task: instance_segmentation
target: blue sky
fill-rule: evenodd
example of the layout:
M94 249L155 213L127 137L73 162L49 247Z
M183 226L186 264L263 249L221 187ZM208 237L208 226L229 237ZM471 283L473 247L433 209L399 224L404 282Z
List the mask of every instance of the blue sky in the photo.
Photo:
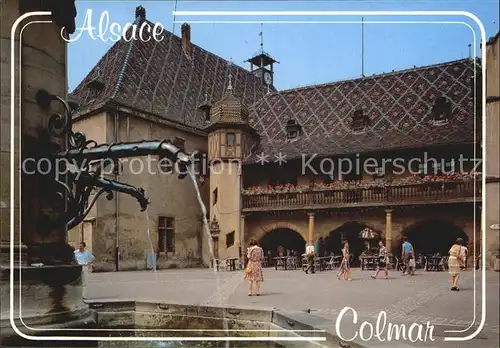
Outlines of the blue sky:
M178 16L176 20L191 23L191 38L194 43L234 63L248 68L248 63L243 62L260 49L261 21L281 21L281 23L263 23L264 49L280 62L275 67L275 84L278 89L286 89L304 85L323 83L359 77L361 73L361 23L311 23L311 21L360 21L362 16L294 16L210 17ZM468 44L474 42L473 32L463 22L470 25L477 34L476 49L479 56L480 30L470 18L459 16L430 16L424 17L410 16L364 16L364 75L370 75L465 58L469 56ZM497 0L439 1L272 1L177 1L177 11L225 11L259 10L264 11L411 11L425 10L444 11L467 11L476 15L484 25L487 38L496 34L499 29L499 5ZM142 5L146 10L148 20L161 23L169 32L173 30L173 12L175 1L77 1L77 27L82 27L87 10L92 8L92 25L98 27L101 13L108 11L111 22L116 22L123 26L128 22L133 22L137 5ZM74 89L112 45L112 41L92 40L85 32L79 39L68 45L69 91ZM219 20L232 21L253 21L257 23L214 23ZM175 33L180 36L180 23L175 25ZM283 21L308 21L309 23L283 23ZM392 21L392 23L365 23L369 21ZM394 23L394 21L408 21L428 23ZM452 22L457 23L429 23L429 21ZM193 21L206 21L209 23L193 23Z

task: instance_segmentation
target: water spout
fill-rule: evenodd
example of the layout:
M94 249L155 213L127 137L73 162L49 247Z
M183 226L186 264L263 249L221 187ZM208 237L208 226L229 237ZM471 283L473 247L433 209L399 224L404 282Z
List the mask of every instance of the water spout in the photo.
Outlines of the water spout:
M82 173L77 182L79 185L87 187L96 187L101 189L95 196L91 203L87 207L84 211L73 212L73 217L67 223L67 228L70 229L80 224L89 213L98 197L104 193L107 193L108 200L113 199L113 191L127 194L137 199L141 208L141 211L145 211L150 202L146 197L143 189L139 188L113 180L100 177L96 177L87 173ZM75 210L78 210L85 206L81 205L83 204L71 203L76 207Z
M150 244L152 255L152 266L155 277L157 281L159 280L157 272L157 262L155 254L155 252L153 244L151 237L150 228L150 220L149 215L146 211L145 213L147 225L147 230L148 240Z
M176 146L169 140L164 140L156 141L126 142L122 143L97 145L89 148L85 147L79 148L75 148L59 152L55 155L56 159L64 159L68 161L74 161L81 164L85 161L91 161L107 159L117 159L126 157L157 156L170 160L174 164L178 164L180 173L187 173L188 166L192 164L195 153L188 155L183 150ZM180 177L183 177L187 174L184 174Z
M203 217L203 223L205 232L207 236L209 248L210 256L211 257L213 270L216 278L216 284L219 296L221 292L219 275L217 271L217 261L214 253L212 241L212 237L207 219L207 212L206 207L202 199L197 181L194 172L188 171L190 177L193 183L194 188L196 192L198 201L202 211ZM223 328L227 334L229 329L227 321L224 313L223 316ZM229 347L229 343L230 342L226 341L226 347Z

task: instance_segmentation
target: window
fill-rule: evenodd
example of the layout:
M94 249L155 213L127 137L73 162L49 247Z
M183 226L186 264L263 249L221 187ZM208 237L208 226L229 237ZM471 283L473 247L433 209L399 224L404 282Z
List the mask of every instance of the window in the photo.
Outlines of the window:
M435 126L442 126L448 124L451 117L451 113L452 109L451 104L445 96L437 98L433 107L431 111L431 119L430 123Z
M158 252L174 252L175 243L174 218L172 217L168 217L160 216L158 222L158 235L159 239L158 244Z
M289 141L293 140L299 137L302 127L297 122L297 121L292 119L287 121L286 129L287 139Z
M359 109L355 111L351 121L351 127L354 133L356 134L360 134L364 133L366 127L369 126L369 120L368 116L364 114L362 109Z
M334 182L335 181L335 177L330 175L325 175L324 178L324 183L326 184L330 184Z
M226 136L226 143L228 147L233 147L235 144L235 134L233 133L227 133Z
M385 176L385 168L383 167L379 167L374 169L374 178L381 178Z
M205 121L210 121L210 107L206 106L207 107L203 107L199 108L199 112L200 118L207 120Z
M282 170L278 170L273 172L272 171L269 175L268 180L268 185L272 185L273 186L290 184L293 185L297 185L298 181L298 180L297 176L287 171Z
M430 160L426 163L419 164L419 169L420 175L437 175L450 174L455 172L455 162L452 158L450 161L446 161L442 160L440 161L434 160Z
M217 203L218 199L218 188L215 188L212 193L212 197L213 205L215 205Z
M233 231L226 235L226 247L228 248L234 245L235 241L235 231Z
M200 118L205 120L206 121L210 121L210 117L211 105L209 101L208 100L208 94L205 94L205 99L202 103L202 104L198 106L198 114Z

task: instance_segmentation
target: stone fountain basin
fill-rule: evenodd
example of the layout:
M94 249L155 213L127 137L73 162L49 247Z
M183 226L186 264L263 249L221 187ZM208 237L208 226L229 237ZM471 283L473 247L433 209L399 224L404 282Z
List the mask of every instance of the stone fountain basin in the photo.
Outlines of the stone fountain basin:
M230 342L229 347L267 347L271 348L286 347L339 347L340 342L338 338L324 330L315 329L312 323L306 322L313 316L304 312L299 313L287 312L274 309L265 309L207 306L186 305L161 302L97 300L88 302L89 306L95 316L98 329L116 329L112 331L101 332L105 336L114 336L157 337L161 340L170 337L185 337L189 336L200 337L268 337L270 341L262 341ZM147 342L101 342L98 347L144 347ZM326 337L326 341L277 341L272 339L280 337ZM215 347L225 346L220 342L208 342L204 345L198 342L184 342L184 346L195 347ZM163 342L156 347L182 347L178 342ZM352 348L361 347L350 341ZM228 330L235 330L228 332L224 331L224 323Z

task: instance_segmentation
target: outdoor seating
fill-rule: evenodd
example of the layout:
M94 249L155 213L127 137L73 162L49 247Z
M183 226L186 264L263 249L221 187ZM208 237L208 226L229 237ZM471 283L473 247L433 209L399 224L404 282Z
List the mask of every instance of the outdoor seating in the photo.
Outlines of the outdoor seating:
M424 267L425 271L443 271L444 269L444 261L442 256L436 255L429 255L425 257L425 265Z
M448 267L448 256L445 256L444 258L443 256L439 264L439 267L441 271L447 271Z
M296 258L293 256L287 256L286 260L287 266L286 268L289 269L296 269Z
M302 270L305 271L307 269L308 265L307 257L306 257L304 253L302 256Z
M377 257L375 256L362 256L364 257L360 257L361 265L361 269L364 270L372 270L376 269L377 265Z
M399 271L403 271L404 265L403 261L398 257L394 257L393 265L394 269L394 270Z
M337 256L333 255L331 256L330 256L325 268L327 270L333 270L339 267L342 259L342 256Z
M275 260L275 270L282 269L287 270L288 268L288 257L286 256L282 256L280 257L276 257L272 258Z
M424 255L416 255L415 263L416 269L425 269L426 261L426 259Z
M268 261L266 257L265 257L262 262L262 267L268 267Z

